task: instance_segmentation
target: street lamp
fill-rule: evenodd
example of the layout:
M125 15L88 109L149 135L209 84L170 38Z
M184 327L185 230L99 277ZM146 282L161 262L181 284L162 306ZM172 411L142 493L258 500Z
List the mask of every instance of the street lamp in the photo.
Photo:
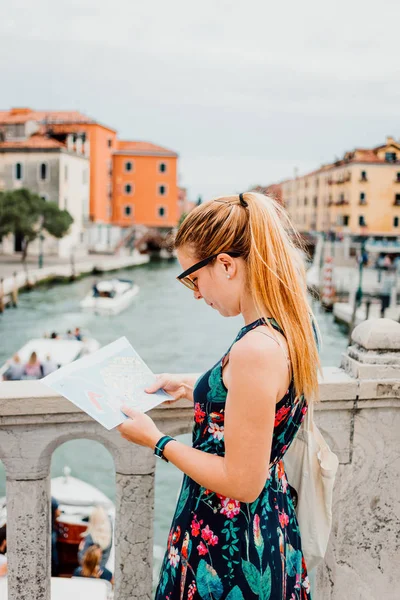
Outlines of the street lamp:
M40 232L39 239L39 251L38 262L38 266L40 269L43 268L43 247L44 235L41 233Z
M42 229L44 221L44 217L42 214L39 218L39 250L38 263L38 267L41 269L43 266L43 244L44 236L42 232Z

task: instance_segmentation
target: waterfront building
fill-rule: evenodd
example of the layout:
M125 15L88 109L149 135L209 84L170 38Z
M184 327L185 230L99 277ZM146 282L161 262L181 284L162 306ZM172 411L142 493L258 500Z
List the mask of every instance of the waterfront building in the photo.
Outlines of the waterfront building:
M58 203L61 208L67 207L78 224L85 221L87 235L79 234L81 241L79 249L110 253L121 249L130 236L133 226L139 236L143 235L143 228L156 228L160 233L176 227L182 212L188 212L189 203L179 197L177 181L177 152L148 142L132 141L119 141L115 130L77 111L39 111L28 108L13 108L0 112L0 145L3 169L0 173L0 189L13 189L24 186ZM66 156L85 159L87 166L85 174L75 180L74 167L66 164ZM50 167L43 166L46 162L38 152L57 152L63 156L59 167L51 166L52 176L49 180ZM20 251L21 239L6 245L6 251ZM58 243L60 247L69 245L65 238ZM33 152L37 156L36 167L32 166ZM86 188L86 197L80 189L78 182ZM24 155L16 155L17 150Z
M89 187L90 192L89 215L90 222L101 223L110 223L112 212L112 189L111 185L112 153L115 147L116 139L116 131L77 111L53 111L33 110L29 108L11 108L10 110L0 111L0 134L5 141L29 139L31 135L39 133L47 137L65 144L70 140L70 148L74 147L78 153L84 153L90 156Z
M45 129L36 122L29 121L21 123L11 123L0 128L0 190L14 190L26 188L42 197L43 199L57 203L60 209L65 209L70 213L74 220L67 235L59 240L51 236L45 236L42 249L44 253L65 257L80 254L85 251L85 229L89 214L89 148L85 139L81 136L68 135L64 141L49 136ZM10 254L22 250L22 236L11 235L2 240L2 252ZM30 253L39 255L41 243L37 240L30 245Z
M276 184L272 184L267 186L263 186L259 185L253 187L250 191L263 194L271 197L282 205L282 185L279 183Z
M280 183L283 201L296 228L303 233L315 231L324 232L333 232L339 235L396 237L400 235L400 143L389 136L384 144L370 149L360 148L345 153L343 158L304 175L285 180Z
M113 156L113 223L122 227L143 226L160 229L175 227L179 218L177 174L177 162L178 156L176 152L149 142L137 141L117 141Z

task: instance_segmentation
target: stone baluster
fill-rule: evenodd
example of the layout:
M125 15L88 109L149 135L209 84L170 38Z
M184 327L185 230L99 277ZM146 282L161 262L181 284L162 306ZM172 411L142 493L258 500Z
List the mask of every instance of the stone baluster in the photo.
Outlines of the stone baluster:
M20 480L7 477L6 489L7 497L7 548L8 570L8 596L10 600L50 600L51 541L50 508L49 504L50 488L50 482L49 477L31 480Z
M352 344L343 356L342 369L357 385L355 397L346 399L338 394L338 386L330 396L335 402L326 402L326 410L316 412L316 421L321 424L325 418L328 432L333 436L333 449L339 454L340 462L334 493L333 526L329 547L324 563L319 566L317 572L317 588L312 600L373 600L379 598L387 600L397 600L399 593L396 581L399 570L400 502L399 486L400 476L400 446L399 442L400 420L400 324L388 319L372 319L359 324L352 333ZM331 411L329 405L336 403L338 409Z

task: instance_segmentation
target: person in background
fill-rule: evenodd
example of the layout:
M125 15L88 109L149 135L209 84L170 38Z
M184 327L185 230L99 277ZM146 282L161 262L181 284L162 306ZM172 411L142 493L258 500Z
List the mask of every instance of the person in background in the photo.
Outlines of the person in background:
M380 314L381 318L384 318L386 309L390 306L390 303L392 290L396 283L395 274L394 270L390 269L385 272L384 277L381 288L380 296L381 304L381 309Z
M51 572L52 576L59 576L59 560L57 542L58 533L57 528L57 520L61 513L58 502L53 496L51 499Z
M388 270L389 269L391 268L391 264L392 265L390 256L387 254L386 254L383 260L383 264L384 268Z
M99 297L99 291L97 286L97 282L95 282L92 287L93 298L94 297Z
M6 528L6 524L0 527L0 577L7 576L7 560L6 553L7 547Z
M21 380L24 373L24 367L21 362L19 355L15 354L10 362L8 367L4 375L4 379L7 380L13 381L17 380Z
M28 361L24 367L24 372L25 378L32 379L40 379L43 375L43 371L42 366L37 356L36 352L32 352L30 357Z
M57 332L52 332L50 336L50 339L58 339L59 336L58 336Z
M51 355L47 354L42 364L43 376L44 377L57 370L58 366L55 361L51 359Z
M75 338L79 341L82 341L82 335L79 327L76 327L74 333Z
M94 544L88 547L83 557L82 566L76 568L73 573L73 577L82 577L103 579L109 582L114 585L114 579L112 573L107 569L100 566L102 555L101 547L97 544Z
M100 566L104 570L109 558L112 546L112 538L113 534L111 521L105 510L100 506L96 506L89 517L89 522L87 530L82 535L83 539L78 550L78 559L80 564L83 564L83 557L88 548L94 545L98 545L102 551L102 556Z
M65 336L65 339L70 340L72 340L76 339L75 335L73 334L71 330L68 330Z

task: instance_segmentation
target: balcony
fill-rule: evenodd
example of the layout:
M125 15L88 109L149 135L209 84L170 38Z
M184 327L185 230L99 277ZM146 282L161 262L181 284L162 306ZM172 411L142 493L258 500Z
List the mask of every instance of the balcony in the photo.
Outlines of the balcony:
M334 489L333 527L324 564L318 567L315 598L327 600L342 596L346 588L346 598L370 597L393 598L393 566L398 559L397 527L384 527L400 510L400 450L396 433L400 428L400 323L381 319L362 323L353 332L352 345L342 359L342 368L326 367L320 385L321 402L315 408L315 419L331 447L339 457L340 464ZM128 443L115 431L107 431L65 399L55 396L38 382L4 382L0 389L0 455L7 474L8 596L9 600L50 600L50 464L53 451L67 440L80 438L93 439L103 444L113 456L116 471L115 590L114 600L151 600L152 593L153 517L155 458L151 450ZM150 412L161 431L174 436L191 431L194 407L186 401L180 401L169 407L160 407Z
M332 177L328 178L328 180L327 181L328 185L338 185L347 183L347 182L351 181L351 173L344 173L346 174L341 174L336 177L337 178Z

